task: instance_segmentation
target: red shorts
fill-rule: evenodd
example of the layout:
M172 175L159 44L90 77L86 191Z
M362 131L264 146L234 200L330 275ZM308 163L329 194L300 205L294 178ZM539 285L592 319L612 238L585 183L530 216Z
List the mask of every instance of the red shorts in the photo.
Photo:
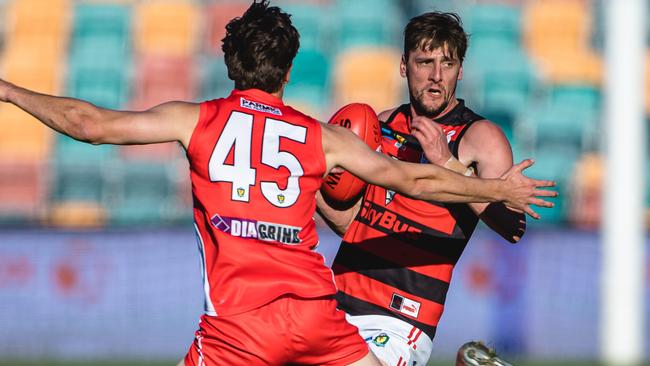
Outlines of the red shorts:
M194 341L184 361L186 366L223 365L281 365L292 364L315 365L347 365L363 358L370 351L356 328L345 320L345 313L336 309L336 301L332 298L302 299L285 296L254 310L231 316L202 316Z

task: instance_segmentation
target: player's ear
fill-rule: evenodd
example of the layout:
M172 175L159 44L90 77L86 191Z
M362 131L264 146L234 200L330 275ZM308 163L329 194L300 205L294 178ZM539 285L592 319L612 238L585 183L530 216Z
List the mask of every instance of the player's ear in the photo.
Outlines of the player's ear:
M401 77L405 78L407 76L406 69L406 62L405 55L402 55L400 63L400 73Z
M290 79L290 75L292 68L292 64L291 64L284 78L283 83L286 84L288 83Z
M462 80L463 74L463 68L462 63L459 70L459 73L457 79L458 80Z

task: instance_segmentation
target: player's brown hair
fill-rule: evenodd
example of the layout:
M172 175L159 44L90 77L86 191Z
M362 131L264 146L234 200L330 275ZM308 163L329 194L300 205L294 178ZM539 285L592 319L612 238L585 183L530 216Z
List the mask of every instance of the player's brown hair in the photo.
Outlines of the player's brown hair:
M412 18L406 26L404 30L404 57L406 61L410 52L418 48L429 51L446 45L452 56L463 62L468 44L468 36L463 29L460 17L456 13L428 12Z
M285 76L288 71L299 48L299 33L291 23L290 16L277 7L270 7L267 0L259 1L255 0L242 16L232 19L226 26L226 35L223 39L222 49L224 53L225 62L228 69L228 77L235 82L235 88L242 90L253 88L260 89L269 93L277 92L281 87Z

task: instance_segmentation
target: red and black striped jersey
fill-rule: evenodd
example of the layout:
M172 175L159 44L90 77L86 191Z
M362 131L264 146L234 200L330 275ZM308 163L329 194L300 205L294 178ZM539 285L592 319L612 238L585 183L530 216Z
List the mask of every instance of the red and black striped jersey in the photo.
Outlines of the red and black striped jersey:
M323 257L313 250L319 242L314 220L316 191L320 188L326 167L322 144L321 126L319 122L283 104L281 100L260 90L234 90L229 97L205 102L200 105L200 117L191 139L187 153L190 164L196 232L202 257L206 310L207 315L231 315L254 309L286 294L304 298L313 298L332 295L336 293L330 269L325 266Z
M466 204L445 204L436 202L415 200L377 186L369 185L363 198L362 207L347 231L333 265L338 292L337 299L341 309L352 315L386 315L399 318L419 328L433 338L442 313L453 270L477 224L478 218ZM382 126L382 152L399 160L423 163L427 162L417 141L410 134L410 106L406 104L397 108ZM452 154L458 158L458 145L468 127L474 122L484 118L470 111L460 99L459 104L444 116L435 120L443 126Z

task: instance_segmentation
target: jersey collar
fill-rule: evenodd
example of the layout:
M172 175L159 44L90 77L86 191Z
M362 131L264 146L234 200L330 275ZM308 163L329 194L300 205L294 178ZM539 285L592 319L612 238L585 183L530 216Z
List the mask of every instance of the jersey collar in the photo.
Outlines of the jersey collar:
M284 105L282 99L276 97L266 92L259 89L245 89L247 90L232 89L231 96L248 98L263 102L269 104L280 106Z

